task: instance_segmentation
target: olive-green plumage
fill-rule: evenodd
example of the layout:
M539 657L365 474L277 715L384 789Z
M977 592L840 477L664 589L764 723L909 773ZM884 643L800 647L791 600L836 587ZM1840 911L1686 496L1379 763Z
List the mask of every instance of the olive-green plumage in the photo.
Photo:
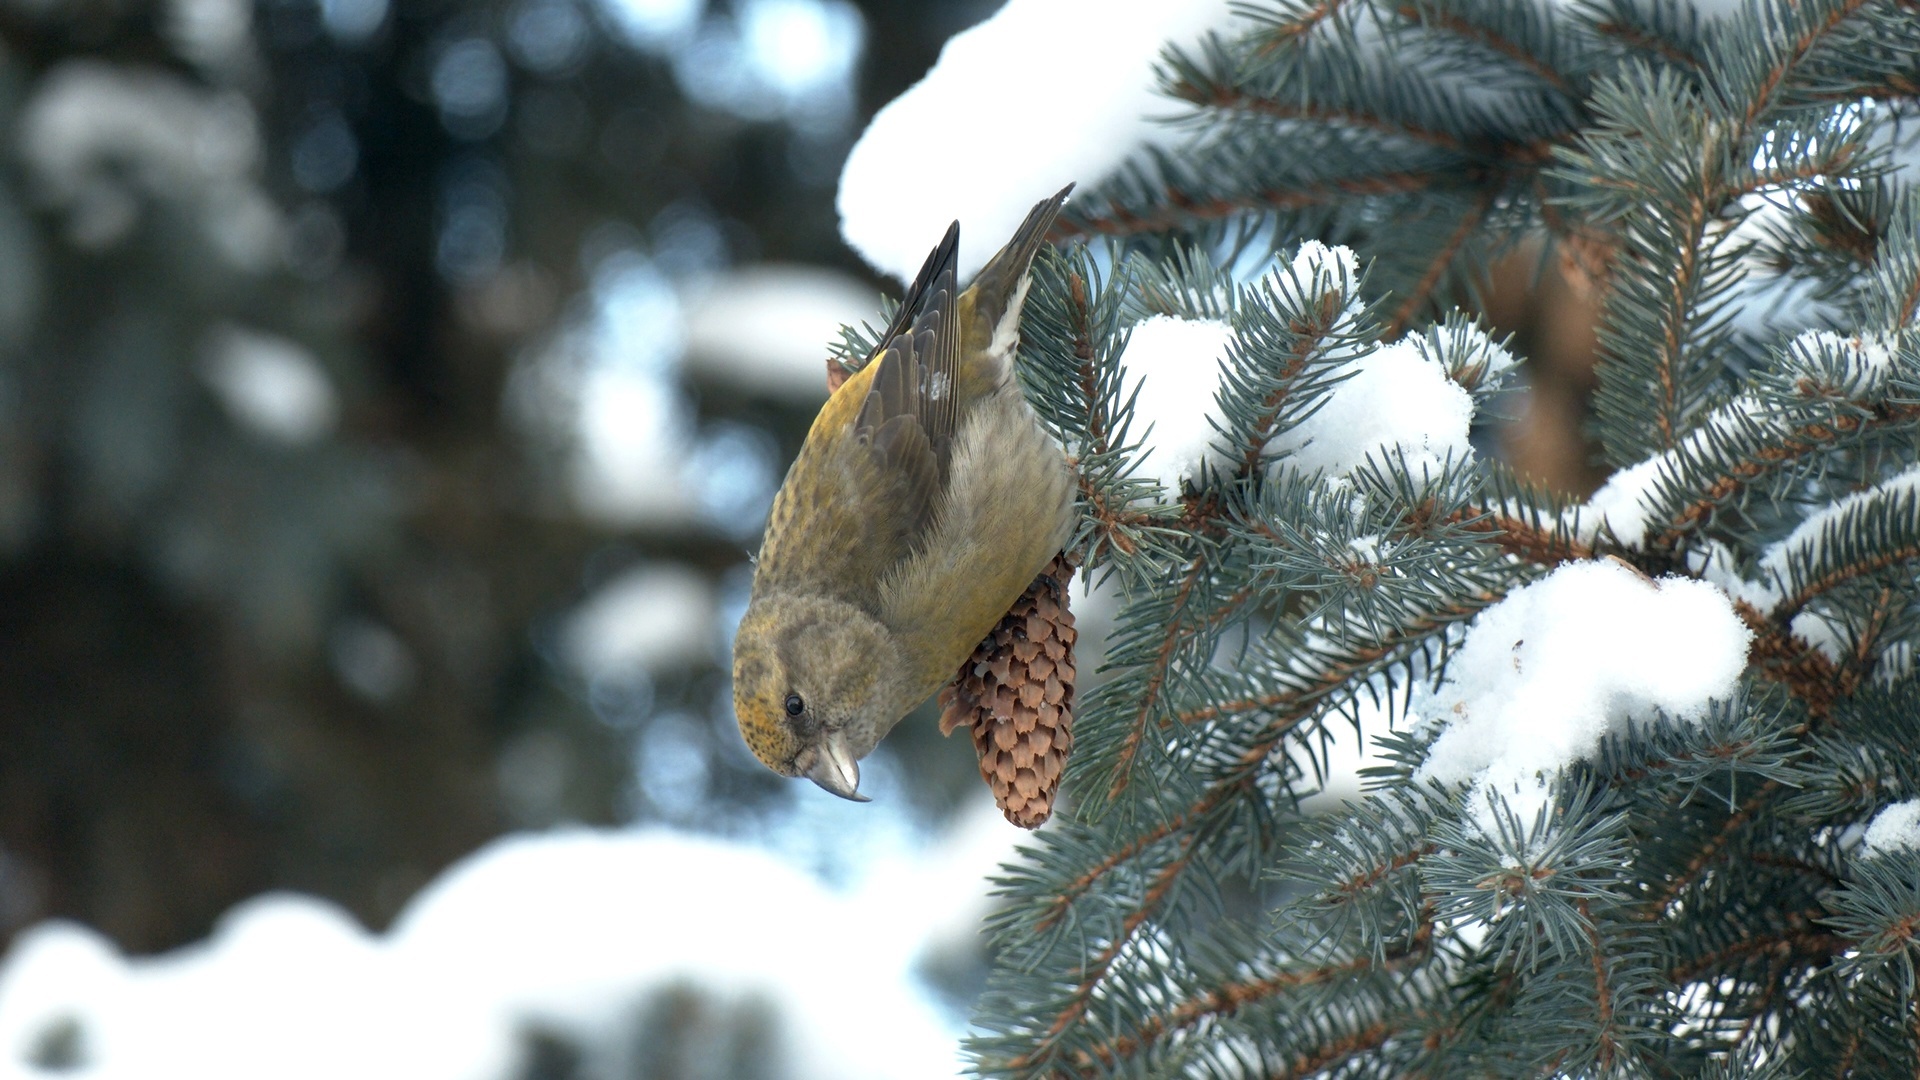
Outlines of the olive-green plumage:
M1012 365L1030 265L1072 185L1036 207L964 293L956 285L957 221L931 253L869 362L837 390L822 409L775 499L734 653L734 705L746 743L763 762L783 775L806 775L834 793L857 799L858 764L903 715L939 688L1066 541L1072 525L1072 484L1063 452L1039 424L1013 378Z

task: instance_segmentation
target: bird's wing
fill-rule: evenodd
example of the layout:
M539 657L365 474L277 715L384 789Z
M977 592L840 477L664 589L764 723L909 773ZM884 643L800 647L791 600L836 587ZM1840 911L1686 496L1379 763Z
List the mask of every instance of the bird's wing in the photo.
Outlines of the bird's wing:
M866 608L876 609L881 578L916 550L939 513L960 417L956 379L958 360L956 264L958 233L957 222L927 259L872 359L827 402L774 504L756 575L756 588L833 591Z
M855 440L872 454L903 502L896 504L908 546L932 523L943 493L961 417L956 263L959 226L955 221L925 263L870 364L878 365L854 423Z

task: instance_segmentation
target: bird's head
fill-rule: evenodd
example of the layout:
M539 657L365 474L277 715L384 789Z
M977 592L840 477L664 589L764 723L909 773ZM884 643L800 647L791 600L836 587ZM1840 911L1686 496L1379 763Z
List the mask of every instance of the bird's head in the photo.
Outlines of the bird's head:
M856 801L868 801L858 793L858 761L869 753L904 710L894 699L888 674L898 663L892 635L875 619L849 604L824 598L777 593L754 599L742 621L735 641L733 679L734 705L742 736L756 757L782 776L805 776L832 793Z

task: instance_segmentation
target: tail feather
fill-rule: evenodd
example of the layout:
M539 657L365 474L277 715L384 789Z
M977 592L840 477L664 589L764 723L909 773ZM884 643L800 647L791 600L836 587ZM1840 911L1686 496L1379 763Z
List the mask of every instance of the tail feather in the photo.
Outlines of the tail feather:
M1075 185L1070 183L1053 196L1036 204L1005 246L988 261L969 287L975 293L974 314L990 327L998 325L1066 199Z

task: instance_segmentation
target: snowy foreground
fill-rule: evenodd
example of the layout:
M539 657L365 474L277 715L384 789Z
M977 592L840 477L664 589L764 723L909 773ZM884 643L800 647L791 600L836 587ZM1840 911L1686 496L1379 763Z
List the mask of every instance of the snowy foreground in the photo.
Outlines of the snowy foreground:
M873 868L864 885L839 893L762 849L663 831L561 830L498 840L450 868L416 897L388 932L376 936L329 902L287 893L258 897L230 910L209 940L161 956L129 959L93 931L68 923L46 923L20 936L0 968L0 1077L489 1080L552 1074L554 1055L578 1061L582 1075L635 1075L642 1062L685 1061L699 1075L729 1075L771 1064L767 1077L938 1077L958 1072L959 1019L940 1010L912 969L943 948L967 944L985 911L987 879L1019 836L985 803L919 857Z

